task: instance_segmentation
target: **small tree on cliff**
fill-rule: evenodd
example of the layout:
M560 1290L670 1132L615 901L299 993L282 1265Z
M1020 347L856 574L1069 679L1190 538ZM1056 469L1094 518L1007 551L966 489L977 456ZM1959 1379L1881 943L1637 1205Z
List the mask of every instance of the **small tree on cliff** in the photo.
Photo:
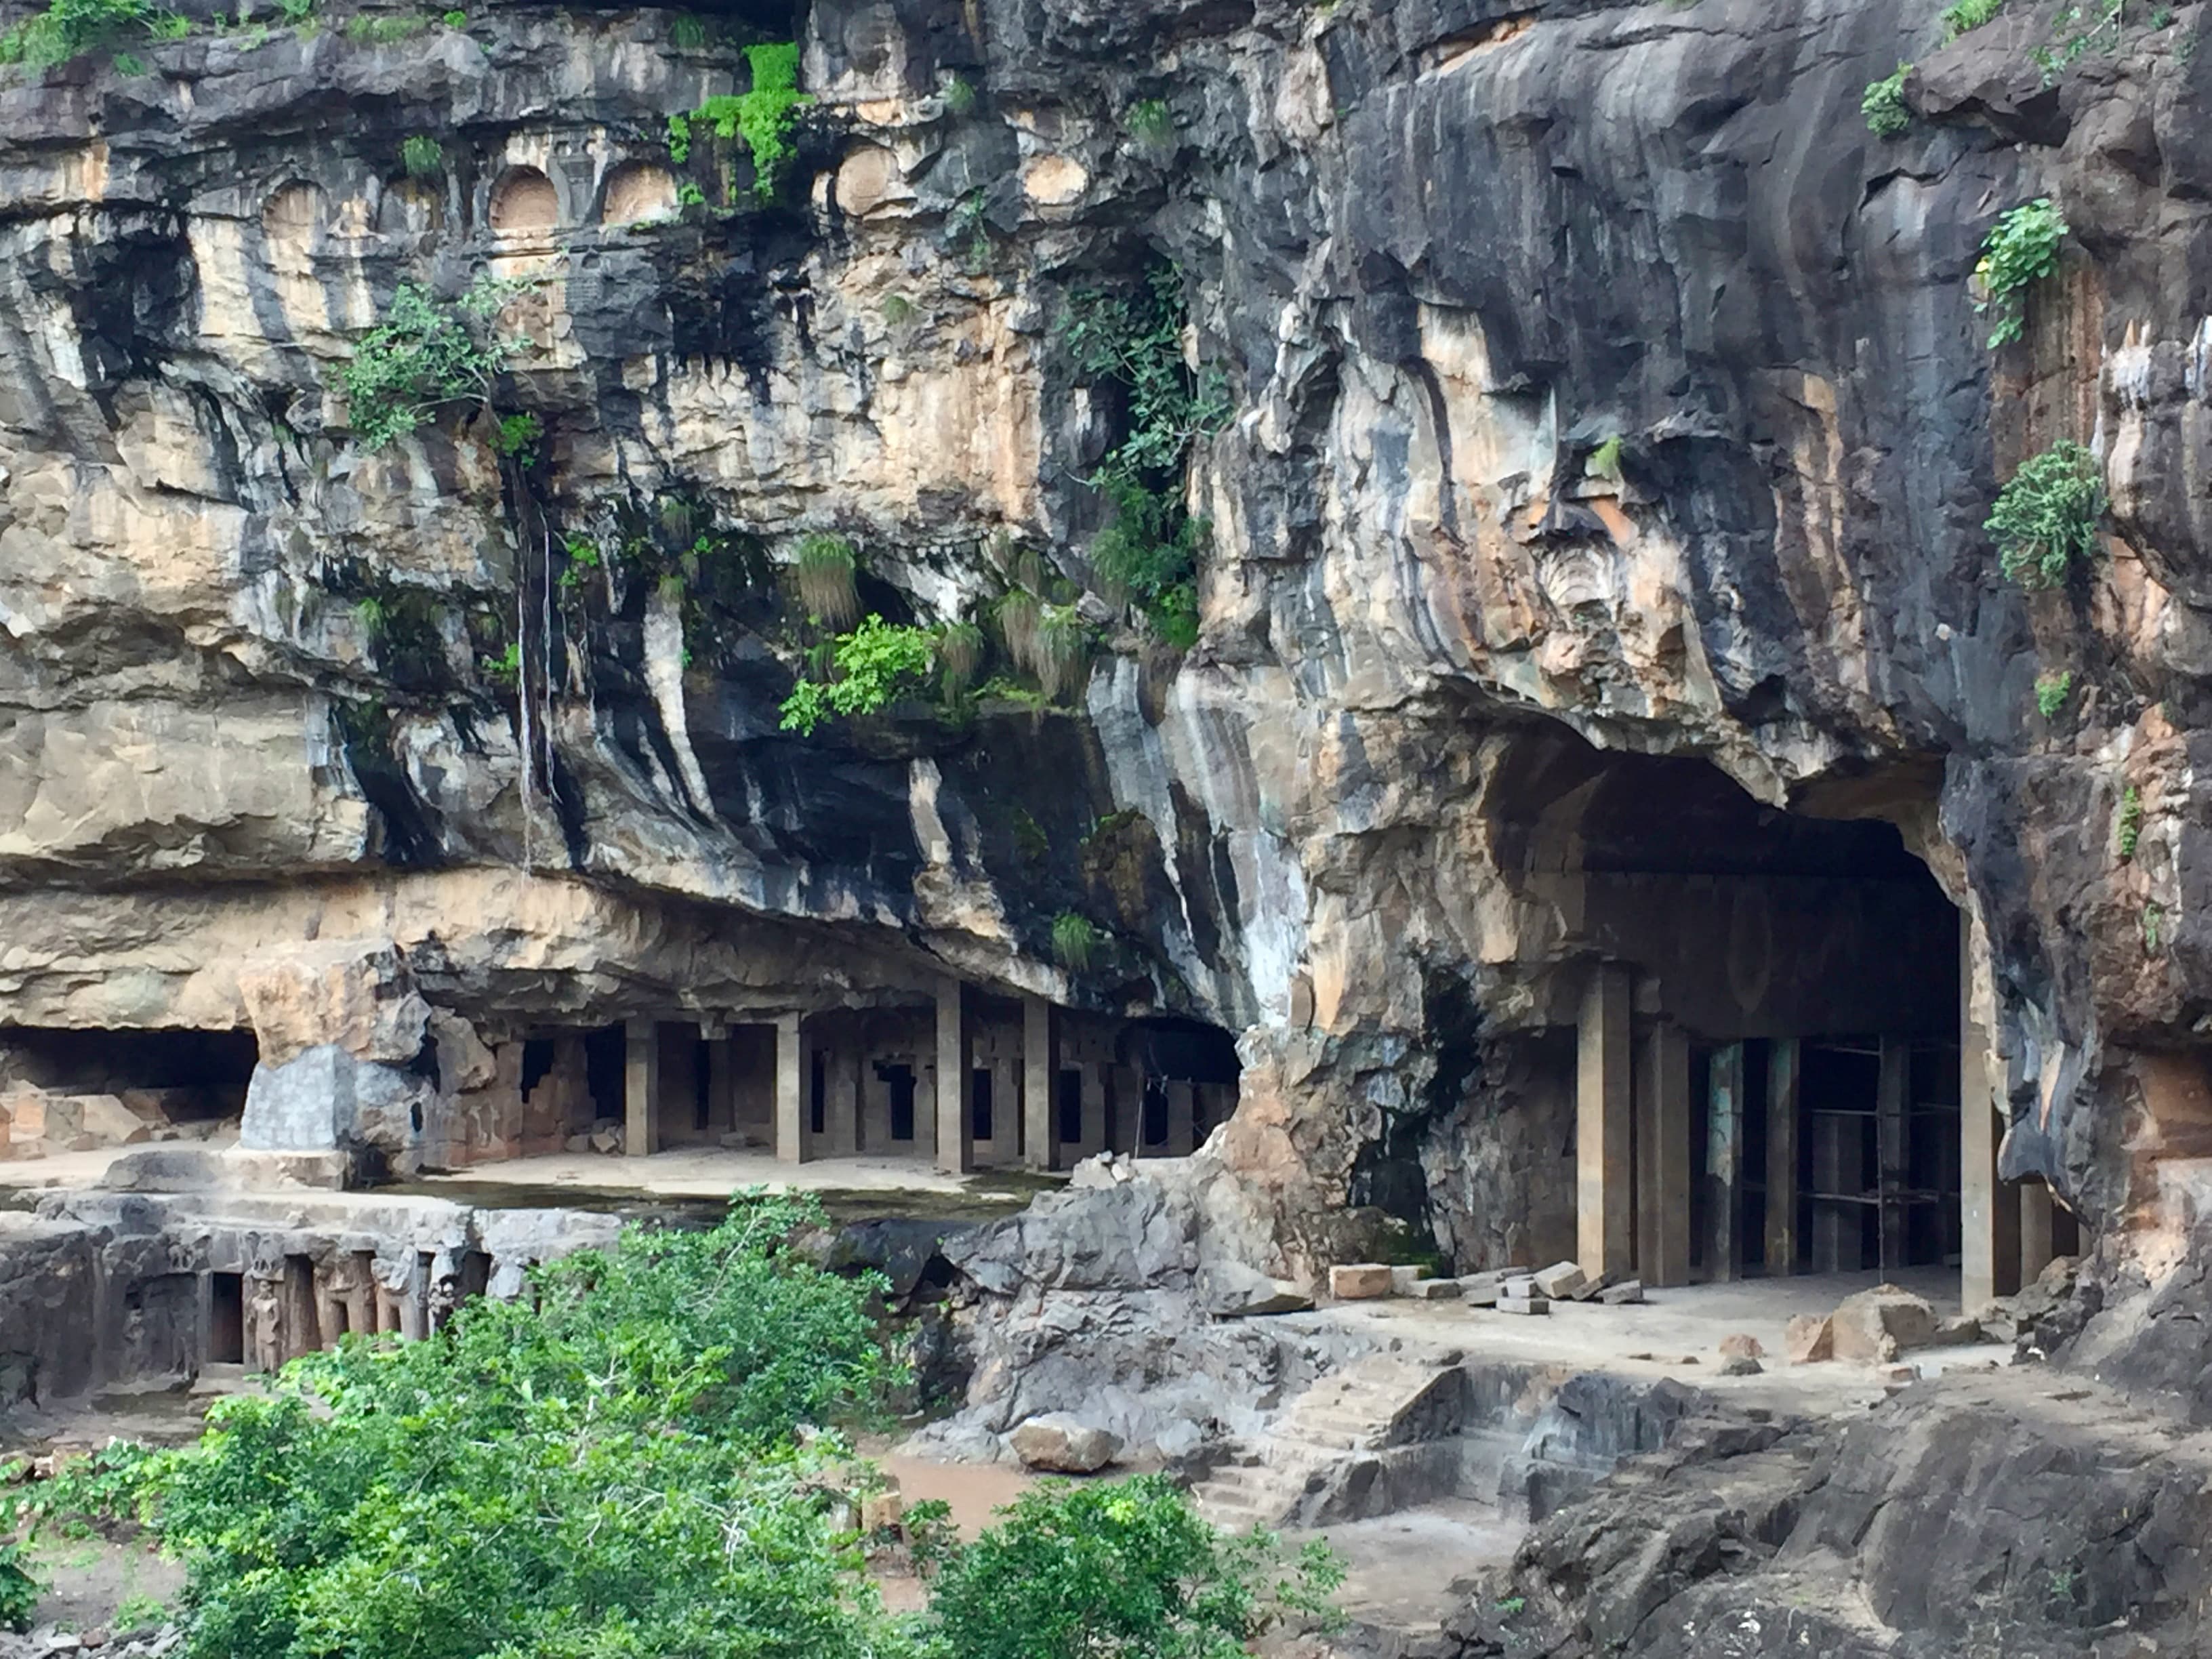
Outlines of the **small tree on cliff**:
M489 409L493 390L518 343L499 337L492 325L497 313L530 285L480 276L460 297L445 301L412 283L400 283L386 319L360 342L350 362L338 372L352 428L366 450L375 451L428 423L443 407L459 404Z

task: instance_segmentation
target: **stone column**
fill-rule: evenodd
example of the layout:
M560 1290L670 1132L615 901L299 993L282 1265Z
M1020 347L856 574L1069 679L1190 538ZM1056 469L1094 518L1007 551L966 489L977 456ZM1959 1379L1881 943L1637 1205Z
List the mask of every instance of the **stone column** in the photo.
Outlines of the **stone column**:
M862 1146L860 1088L862 1061L859 1051L849 1040L832 1048L828 1064L826 1121L830 1142L826 1155L849 1156L859 1154Z
M1880 1268L1885 1274L1906 1266L1909 1237L1909 1214L1905 1195L1910 1188L1909 1128L1911 1047L1904 1039L1885 1036L1881 1039L1876 1107Z
M1800 1076L1800 1043L1797 1038L1774 1039L1769 1048L1765 1110L1766 1139L1765 1255L1767 1274L1771 1278L1795 1273L1797 1259Z
M647 1018L631 1018L626 1024L625 1083L625 1152L631 1157L647 1156L659 1150L660 1109L659 1047L657 1021Z
M1975 1016L1973 939L1979 933L1969 919L1960 928L1961 1182L1962 1307L1971 1316L1996 1296L2011 1294L2018 1289L2020 1217L2018 1188L1999 1180L1997 1170L2004 1121L1996 1104L2003 1082L1988 1032Z
M1054 1085L1057 1077L1054 1044L1054 1011L1049 1000L1039 995L1024 996L1023 1100L1024 1163L1031 1170L1049 1171L1059 1166L1060 1149Z
M1610 963L1595 966L1585 988L1579 1020L1577 1084L1577 1238L1579 1265L1587 1275L1627 1274L1632 1265L1632 1208L1631 979L1626 969Z
M805 1113L806 1053L801 1033L801 1015L794 1012L781 1015L776 1019L775 1155L778 1163L794 1165L807 1161L809 1152Z
M1710 1282L1734 1281L1741 1275L1740 1214L1741 1188L1744 1048L1740 1042L1715 1049L1711 1060L1709 1090L1707 1276Z
M971 1174L975 1167L971 1117L968 1107L970 1052L969 1034L960 981L947 977L939 981L936 1000L937 1047L935 1105L935 1158L938 1169L945 1174Z
M732 1039L724 1029L710 1038L708 1050L708 1106L710 1139L719 1142L720 1136L737 1130Z
M1686 1034L1671 1020L1657 1021L1646 1039L1643 1065L1638 1068L1638 1273L1646 1285L1663 1287L1687 1285L1690 1268L1690 1054Z
M2021 1243L2018 1276L2021 1285L2032 1285L2054 1258L2054 1200L2051 1188L2041 1179L2030 1179L2021 1183L2017 1190Z

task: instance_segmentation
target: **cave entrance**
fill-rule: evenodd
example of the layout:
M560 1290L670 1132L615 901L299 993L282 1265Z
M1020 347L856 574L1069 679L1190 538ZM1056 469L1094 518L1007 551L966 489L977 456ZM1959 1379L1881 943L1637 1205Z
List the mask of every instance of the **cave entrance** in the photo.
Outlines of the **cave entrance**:
M1568 1121L1548 1137L1558 1173L1534 1186L1528 1237L1565 1245L1588 1272L1662 1285L1764 1275L1966 1268L1972 1289L2002 1291L2022 1264L2021 1241L1979 1236L1996 1224L1993 1123L1961 1108L1968 1098L1987 1102L1981 1039L1962 1012L1962 917L1896 827L1932 810L1936 779L1895 774L1824 801L1838 817L1771 807L1704 761L1603 752L1561 731L1520 742L1493 775L1492 834L1501 869L1555 920L1539 980L1554 1024L1572 1030L1571 1048L1531 1036L1523 1046L1535 1067L1559 1067L1541 1094Z

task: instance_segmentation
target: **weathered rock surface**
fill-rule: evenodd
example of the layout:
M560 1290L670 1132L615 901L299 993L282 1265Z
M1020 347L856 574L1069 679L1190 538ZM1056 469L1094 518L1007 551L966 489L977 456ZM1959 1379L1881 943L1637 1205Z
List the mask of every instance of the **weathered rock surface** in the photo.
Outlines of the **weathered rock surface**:
M2135 1408L2123 1395L2041 1367L1922 1382L1863 1419L1823 1428L1686 1421L1660 1453L1631 1459L1620 1474L1533 1532L1510 1568L1485 1576L1432 1651L1450 1656L1703 1659L1822 1652L1858 1659L2048 1659L2197 1651L2202 1645L2202 1601L2212 1568L2202 1544L2212 1446Z

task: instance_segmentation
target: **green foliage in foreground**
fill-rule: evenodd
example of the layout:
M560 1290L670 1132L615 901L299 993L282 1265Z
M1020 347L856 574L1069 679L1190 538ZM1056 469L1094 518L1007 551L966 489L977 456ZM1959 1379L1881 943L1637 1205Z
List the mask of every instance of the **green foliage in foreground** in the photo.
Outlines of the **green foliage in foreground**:
M2005 211L1986 238L1974 273L1984 287L1985 297L1976 304L1978 313L1996 312L1998 319L1987 342L1991 349L2020 338L2025 328L2024 291L2056 270L2060 246L2069 227L2048 198L2041 198Z
M851 716L878 712L902 695L919 689L929 673L936 654L936 635L928 629L886 623L879 615L871 614L853 631L837 636L830 643L833 678L826 681L805 677L798 681L780 710L781 728L810 737L822 720L833 715Z
M1285 1613L1327 1620L1327 1597L1344 1577L1324 1546L1313 1546L1293 1563L1284 1564L1267 1534L1223 1535L1198 1517L1164 1476L1142 1475L1118 1484L1048 1484L1022 1496L975 1544L954 1549L940 1571L933 1589L933 1625L923 1650L932 1659L1241 1659L1249 1640Z
M1280 1617L1317 1618L1341 1573L1318 1552L1286 1563L1268 1536L1218 1534L1158 1476L1032 1491L975 1543L927 1540L939 1573L933 1609L895 1620L883 1611L836 1490L850 1491L857 1471L803 1426L866 1413L889 1376L871 1309L882 1281L831 1276L792 1249L793 1232L823 1219L812 1201L743 1197L713 1232L630 1230L612 1252L587 1252L536 1271L530 1300L467 1304L440 1334L413 1346L356 1337L289 1366L271 1392L221 1401L198 1444L165 1450L113 1445L32 1491L45 1518L139 1516L187 1566L179 1659L1228 1659Z
M1940 14L1947 41L1954 39L1993 20L2003 9L2006 0L1958 0Z
M39 1582L23 1564L19 1544L0 1544L0 1628L21 1632L29 1628L42 1591Z
M484 276L457 300L447 301L411 283L400 283L386 319L363 338L338 376L346 396L351 427L367 450L379 450L428 422L441 406L457 402L488 404L494 382L507 360L511 347L491 333L491 321L517 291L517 285Z
M145 0L52 0L47 9L0 34L0 64L21 64L35 70L51 67L90 52L143 40L173 40L190 33L190 20Z
M2093 453L2069 440L2062 440L2024 463L2002 489L1984 526L1997 544L2002 575L2031 589L2060 586L2075 558L2087 559L2095 549L2099 522L2107 503L2100 463Z
M418 1344L375 1346L359 1339L289 1366L273 1393L221 1401L201 1442L179 1449L109 1455L45 1489L49 1511L139 1512L190 1571L185 1599L187 1659L684 1659L742 1654L782 1659L850 1659L875 1651L881 1617L855 1577L853 1544L807 1481L824 1454L798 1448L792 1430L864 1410L887 1375L869 1305L875 1285L824 1274L787 1248L792 1231L819 1212L791 1200L742 1200L713 1232L630 1231L614 1252L586 1252L538 1271L530 1303L471 1302L437 1336Z

